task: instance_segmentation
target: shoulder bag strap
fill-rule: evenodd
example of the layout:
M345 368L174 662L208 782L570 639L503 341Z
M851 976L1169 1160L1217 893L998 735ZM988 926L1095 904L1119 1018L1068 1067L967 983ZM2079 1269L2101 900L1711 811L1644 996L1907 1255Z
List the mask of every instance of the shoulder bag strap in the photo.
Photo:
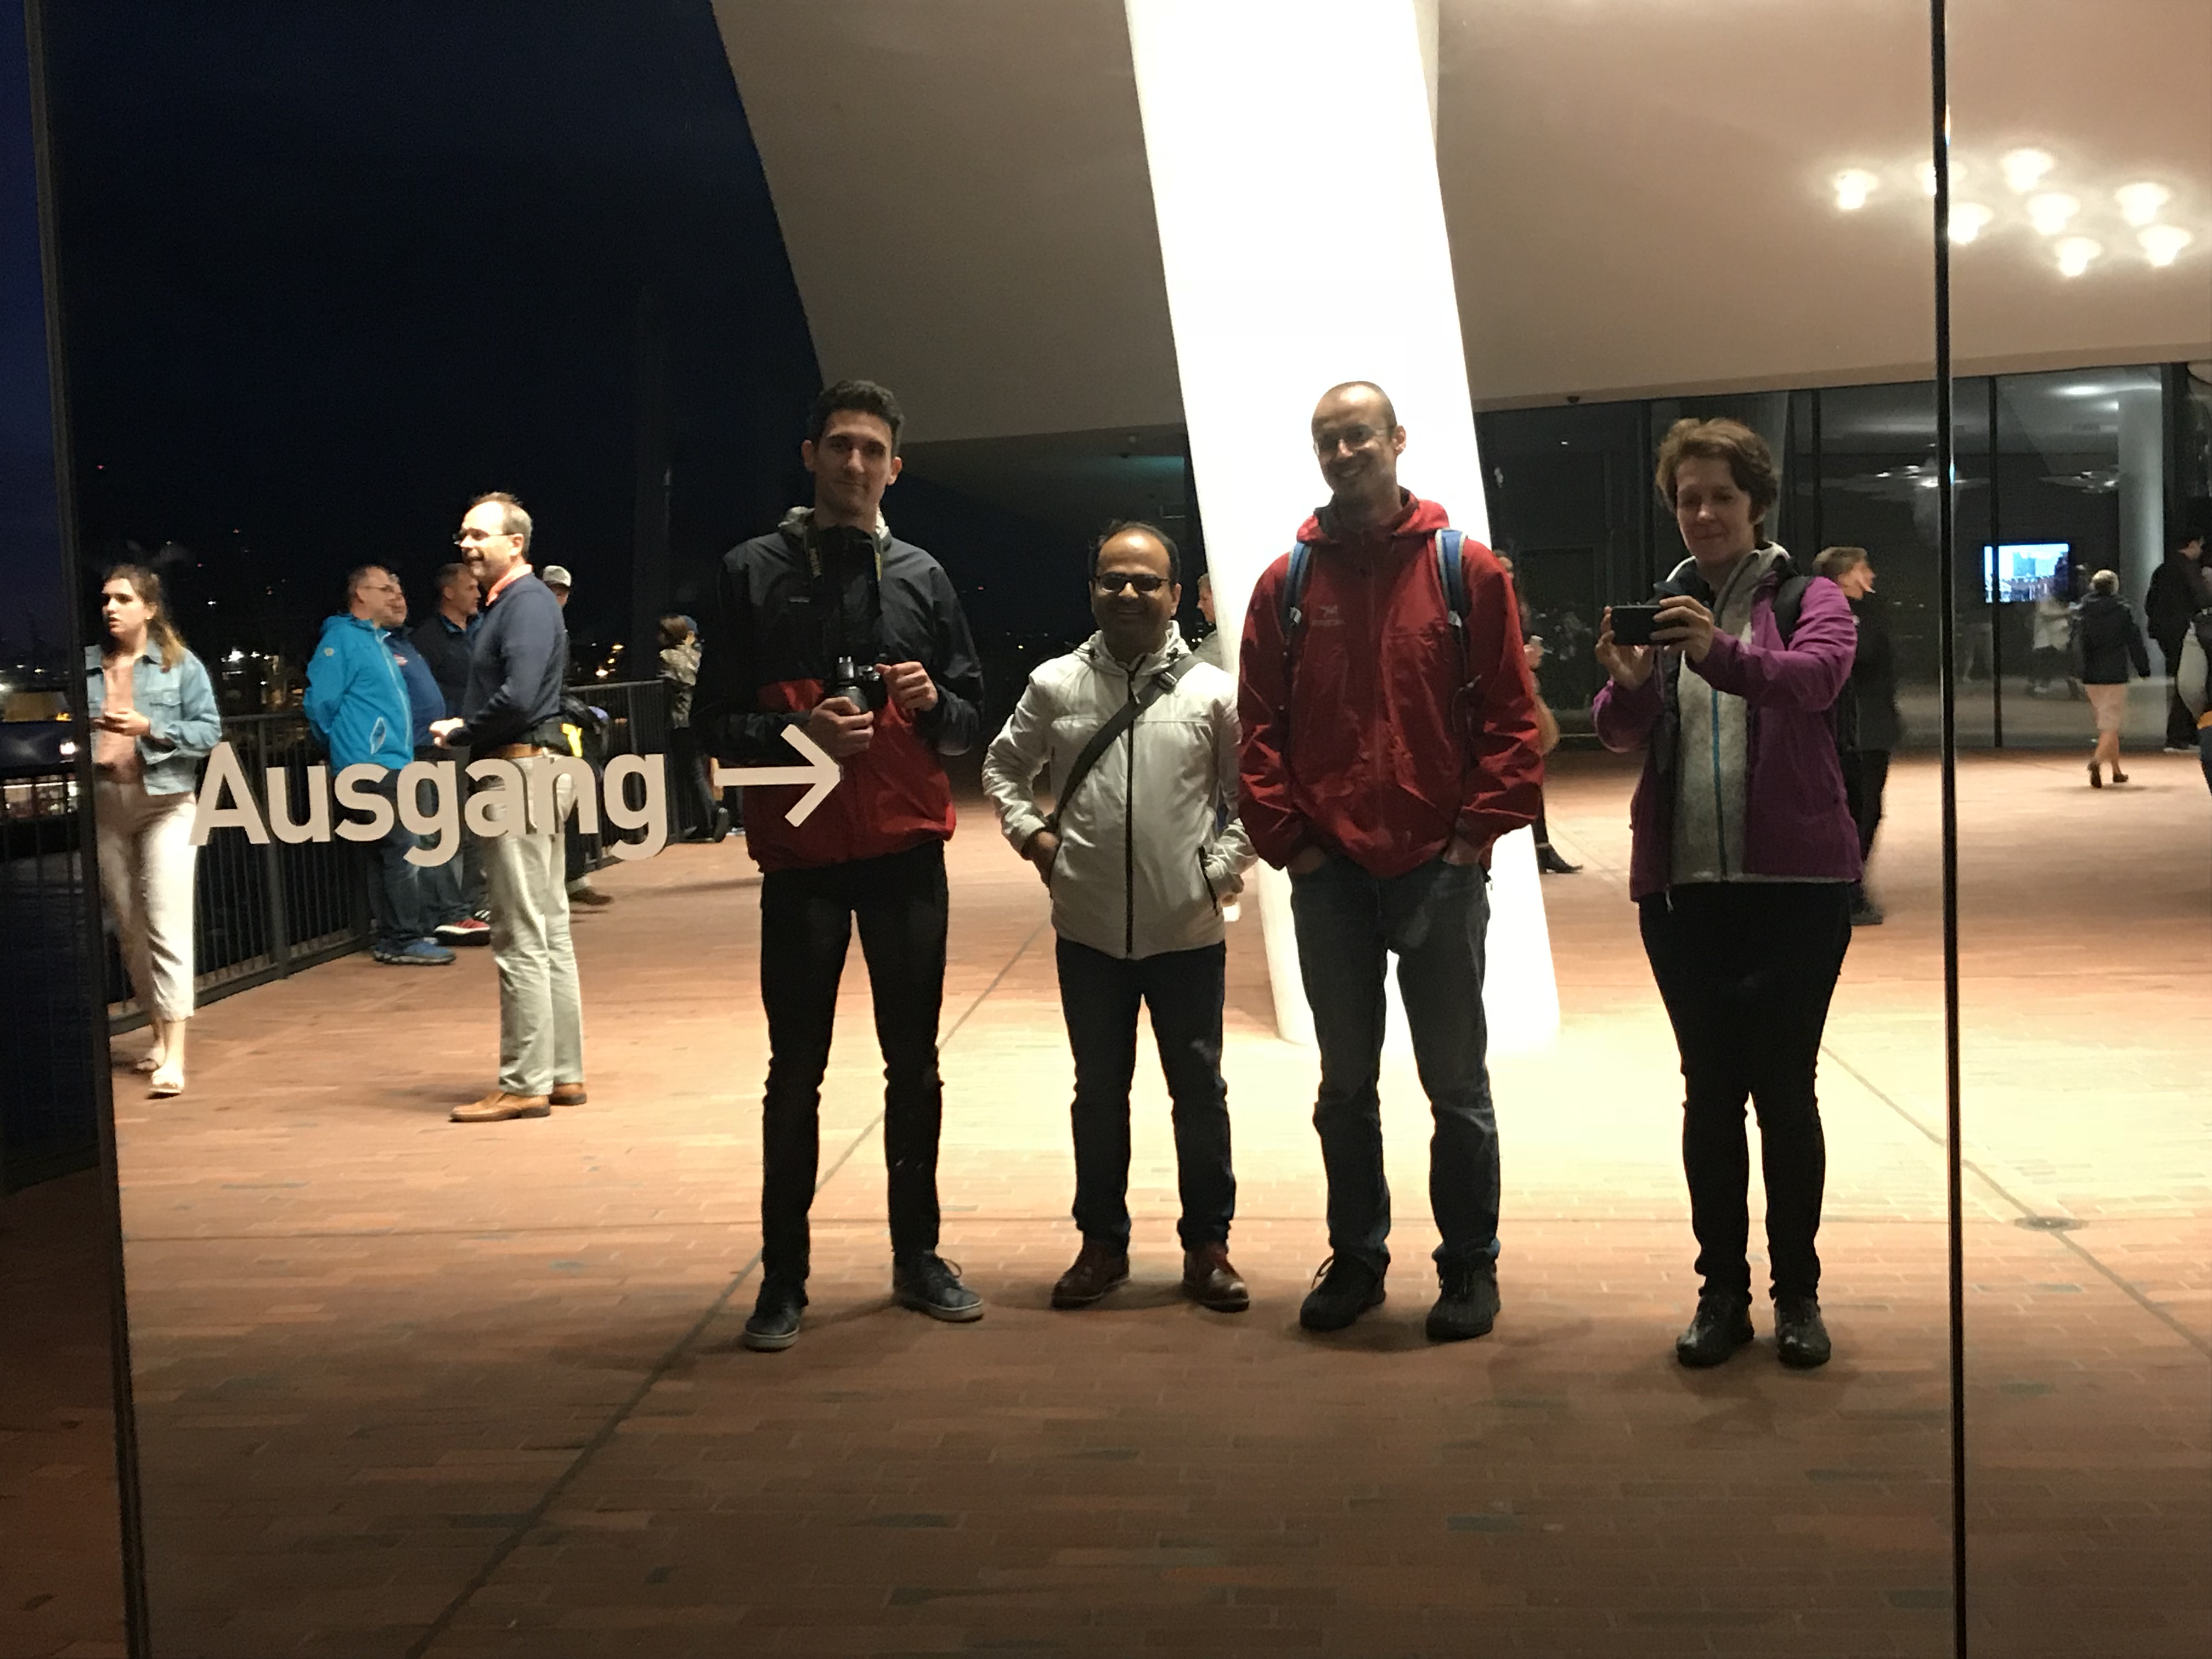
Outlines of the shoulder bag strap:
M1114 743L1132 727L1139 714L1170 690L1199 659L1194 653L1187 653L1158 672L1144 690L1124 704L1097 730L1072 764L1067 776L1058 790L1054 809L1047 817L1044 829L1057 836L1063 812L1090 772Z

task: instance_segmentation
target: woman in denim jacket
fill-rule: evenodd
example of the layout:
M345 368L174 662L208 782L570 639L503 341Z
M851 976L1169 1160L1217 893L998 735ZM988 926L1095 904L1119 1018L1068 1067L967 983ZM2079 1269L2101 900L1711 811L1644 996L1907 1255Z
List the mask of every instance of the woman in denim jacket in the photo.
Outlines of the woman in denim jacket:
M117 927L133 992L149 1015L155 1042L137 1068L149 1074L152 1096L173 1097L184 1089L186 1024L193 1012L194 809L198 764L221 738L221 725L210 676L201 661L188 651L168 618L158 578L142 566L113 567L103 581L101 606L106 643L88 652L88 710L94 734L99 867L103 894Z

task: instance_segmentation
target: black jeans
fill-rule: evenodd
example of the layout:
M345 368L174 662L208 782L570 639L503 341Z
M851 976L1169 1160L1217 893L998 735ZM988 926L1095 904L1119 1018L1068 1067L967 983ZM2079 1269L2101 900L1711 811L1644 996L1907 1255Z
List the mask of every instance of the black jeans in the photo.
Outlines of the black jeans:
M1748 1297L1748 1161L1744 1110L1748 1097L1760 1127L1771 1289L1775 1297L1816 1294L1820 1272L1815 1245L1825 1183L1825 1144L1814 1088L1818 1054L1829 1003L1850 937L1850 890L1845 883L1690 884L1640 901L1643 942L1676 1036L1686 1085L1683 1155L1699 1254L1696 1264L1705 1291Z
M1170 1094L1182 1212L1177 1231L1186 1250L1226 1241L1236 1201L1224 1081L1220 1072L1225 966L1225 944L1124 961L1061 937L1057 943L1058 981L1076 1073L1072 1115L1076 1169L1073 1218L1085 1238L1126 1250L1132 1232L1127 1196L1130 1146L1130 1090L1134 1071L1139 1004L1148 1006L1162 1068Z
M1889 750L1845 750L1839 756L1850 810L1856 826L1863 863L1869 858L1883 812L1883 799L1890 760Z
M715 804L708 787L706 763L693 728L686 724L668 728L668 763L673 777L672 791L678 840L704 839L711 834Z
M942 1100L936 1042L945 963L948 903L943 842L933 839L895 854L814 868L767 872L762 884L761 988L770 1039L770 1060L764 1100L762 1206L763 1277L803 1284L810 1265L808 1215L817 1176L819 1089L830 1049L838 987L855 917L866 963L886 1082L884 1131L888 1168L890 1226L894 1255L935 1250L940 1223L935 1176Z

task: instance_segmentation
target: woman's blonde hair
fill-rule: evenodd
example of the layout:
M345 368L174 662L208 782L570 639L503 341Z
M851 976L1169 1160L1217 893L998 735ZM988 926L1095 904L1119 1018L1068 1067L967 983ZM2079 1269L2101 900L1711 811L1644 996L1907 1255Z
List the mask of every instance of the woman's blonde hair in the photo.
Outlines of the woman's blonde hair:
M180 635L171 620L160 580L150 568L138 564L119 563L110 568L101 579L100 590L118 580L128 583L135 596L149 607L149 636L159 647L163 666L172 671L178 667L188 653Z

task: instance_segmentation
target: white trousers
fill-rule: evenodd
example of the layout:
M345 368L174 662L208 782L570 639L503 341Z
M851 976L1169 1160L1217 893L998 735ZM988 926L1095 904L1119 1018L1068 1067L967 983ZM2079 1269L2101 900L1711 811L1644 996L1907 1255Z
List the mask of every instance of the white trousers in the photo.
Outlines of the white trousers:
M558 825L533 826L528 834L491 836L480 842L490 917L490 947L498 974L501 996L501 1090L514 1095L544 1096L557 1083L584 1081L580 991L570 931L563 835ZM517 763L527 779L546 762L526 757ZM556 784L560 804L565 808L573 793L568 779Z
M197 850L191 841L195 798L191 793L149 796L141 780L117 781L103 776L94 781L98 862L104 899L117 925L123 956L134 994L150 1016L171 1022L190 1018L194 1011L194 879Z

